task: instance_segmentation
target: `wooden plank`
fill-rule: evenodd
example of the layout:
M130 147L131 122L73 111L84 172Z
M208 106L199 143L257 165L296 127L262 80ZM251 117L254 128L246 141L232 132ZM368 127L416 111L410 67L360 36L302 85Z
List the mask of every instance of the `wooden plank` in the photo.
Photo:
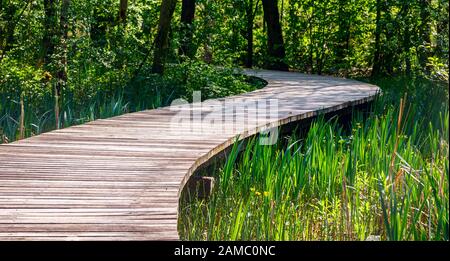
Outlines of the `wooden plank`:
M351 80L286 72L246 70L247 74L263 78L269 83L266 87L249 93L195 103L136 112L53 131L9 144L0 145L0 240L177 240L178 205L180 193L192 173L200 166L233 144L237 135L242 139L266 129L305 119L321 113L332 112L348 107L365 103L373 99L379 90L376 86ZM261 102L269 106L271 98L278 101L278 111L272 115L251 106ZM185 114L188 128L173 128L172 120L179 113Z

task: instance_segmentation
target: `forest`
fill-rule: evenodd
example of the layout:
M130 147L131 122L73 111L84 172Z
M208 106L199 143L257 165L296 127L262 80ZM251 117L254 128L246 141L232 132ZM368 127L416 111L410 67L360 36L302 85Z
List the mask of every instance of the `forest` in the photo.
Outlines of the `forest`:
M193 91L202 90L202 99L218 98L253 91L264 86L264 82L242 75L239 70L249 68L289 71L354 79L378 85L384 92L375 102L368 118L356 113L351 120L351 128L347 130L336 121L317 119L303 137L291 136L273 146L260 146L254 139L238 154L240 143L235 143L227 162L214 170L218 180L215 193L209 200L196 199L182 204L179 220L179 229L182 240L363 240L374 235L382 240L448 240L449 227L448 206L448 116L449 3L445 0L190 0L0 0L0 143L9 143L49 131L128 113L170 105L171 101L181 97L190 101Z

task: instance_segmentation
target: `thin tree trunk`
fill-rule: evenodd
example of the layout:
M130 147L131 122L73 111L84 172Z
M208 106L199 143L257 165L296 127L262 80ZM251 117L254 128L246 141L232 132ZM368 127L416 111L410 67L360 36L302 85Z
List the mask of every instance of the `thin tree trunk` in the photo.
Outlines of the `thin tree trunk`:
M128 0L120 0L119 17L119 23L124 23L125 25L127 18Z
M405 58L405 71L407 75L410 75L411 73L411 61L410 57L411 37L410 27L405 27L404 30L405 30L403 38L403 44L404 52L406 53ZM403 15L404 17L408 17L409 10L409 6L408 3L404 3L403 8L405 14Z
M383 53L381 59L382 63L381 65L383 70L389 75L393 75L394 71L394 67L393 65L395 53L395 50L387 49L386 52ZM394 37L394 32L389 30L386 30L385 36L387 44L388 43L390 43L392 38ZM389 11L387 10L386 10L387 12Z
M404 39L404 51L406 52L405 59L405 71L407 75L410 75L411 73L411 63L410 52L411 38L411 34L409 28L405 28Z
M381 67L381 42L380 44L381 38L381 0L377 0L376 3L376 19L375 40L375 51L373 59L372 76L374 76L380 73Z
M344 54L343 55L344 50L343 49L342 42L344 31L344 23L347 22L343 20L345 16L344 11L345 0L339 0L338 5L338 17L337 15L338 21L338 29L336 43L337 47L336 54L336 62L337 64L341 64L343 60Z
M0 26L0 61L2 60L6 52L11 49L15 41L14 36L15 29L25 11L31 2L31 0L27 0L22 9L19 13L17 17L14 17L15 9L11 8L7 10L3 10L4 3L0 0L0 13L5 13L4 17L4 21L7 21L6 29L2 29Z
M431 44L431 26L430 22L431 10L430 11L431 5L431 0L420 0L420 14L421 22L420 31L420 35L422 43L421 44L422 46L419 51L419 62L422 69L427 73L429 73L430 69L427 65L430 54L429 47Z
M262 0L264 13L264 19L267 23L268 47L268 52L269 60L267 64L267 68L271 69L288 71L288 66L284 61L285 53L284 44L282 34L282 30L279 18L278 4L278 0Z
M44 34L42 42L43 53L42 56L43 62L45 67L47 67L51 61L51 56L53 55L55 47L54 37L56 33L55 30L57 28L56 7L55 0L44 0L44 10L45 14L44 27Z
M245 67L250 68L252 68L253 64L253 21L247 21L247 43L246 58Z
M59 66L57 74L57 81L55 87L55 108L56 124L56 128L58 129L63 126L60 122L59 111L59 103L62 91L66 87L67 83L67 52L68 30L68 11L70 4L70 0L62 0L60 19L60 59Z
M204 50L203 61L208 64L212 64L213 62L213 54L212 49L210 45L211 41L211 36L209 33L206 37L206 39L203 45Z
M155 47L153 60L152 71L154 73L162 74L164 71L164 64L168 49L168 38L170 26L174 11L176 6L177 0L163 0L161 6L159 22L158 30L157 35L155 41Z
M348 4L347 0L340 0L338 10L338 34L337 41L336 60L336 64L341 65L345 64L345 59L348 53L349 44L350 38L350 14L345 9L347 4Z
M253 0L249 0L247 4L246 11L246 35L247 45L246 54L245 67L250 68L253 66L253 23L254 19L253 12Z
M60 127L60 117L59 100L59 96L57 94L58 91L56 85L55 86L55 91L54 89L55 95L54 97L55 101L54 107L55 115L55 125L56 129L59 129Z
M24 101L24 96L23 91L20 96L20 112L21 110L20 118L19 135L19 139L24 139L25 135L24 116L25 118Z
M193 30L192 25L194 19L195 13L195 8L196 0L183 0L182 3L181 20L180 18L181 26L181 42L179 52L183 57L183 55L193 59L194 56L194 49L192 45Z
M448 9L446 15L447 16L441 15L440 14L436 22L436 35L438 36L436 39L436 44L435 53L437 57L448 57L448 52L444 51L449 48L448 47L448 42L447 45L445 39L448 38L449 19L448 18ZM445 4L446 0L439 0L438 3L437 10L441 10L445 8Z
M3 40L5 32L4 31L2 27L0 25L0 49L1 55L2 57L4 52L3 49L3 44L4 44ZM4 13L3 8L3 0L0 0L0 13Z
M313 38L314 20L314 0L312 3L311 16L309 20L309 38L310 40L309 53L310 74L314 74L315 70L314 69L313 48Z
M63 88L66 84L67 80L67 52L68 30L68 11L70 3L70 0L62 0L61 12L60 17L60 50L61 52L59 69L57 75L58 80L56 85L57 95L60 96Z
M2 60L7 48L8 44L6 35L8 35L8 30L9 26L4 29L1 25L0 28L0 61ZM0 21L3 22L7 21L11 18L7 18L10 17L10 12L7 11L9 10L4 10L3 6L3 2L4 1L0 0L0 13L4 14L3 15L3 19L1 20Z
M14 17L17 10L16 6L12 4L6 4L4 10L0 7L0 12L3 13L3 19L5 20L1 21L6 24L5 28L3 31L1 26L0 29L0 47L3 52L2 53L7 51L10 50L10 49L13 44L14 40L14 28L16 23L14 21Z
M284 9L284 0L281 0L281 6L280 19L280 23L284 22L283 21Z
M318 48L317 58L316 56L317 62L316 60L317 68L317 74L320 75L322 74L323 66L324 55L325 49L325 26L323 25L319 27L321 27L322 28L320 46L320 53ZM325 17L326 10L327 9L323 8L323 16L321 17Z

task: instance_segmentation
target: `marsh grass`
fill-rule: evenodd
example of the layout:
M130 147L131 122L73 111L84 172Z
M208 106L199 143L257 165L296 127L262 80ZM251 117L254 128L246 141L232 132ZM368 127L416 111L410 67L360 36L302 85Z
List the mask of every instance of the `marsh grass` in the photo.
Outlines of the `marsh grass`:
M254 90L263 87L264 83L260 80L236 74L236 70L229 68L220 68L198 62L187 62L181 64L171 65L164 76L148 74L149 68L143 68L142 73L134 77L122 75L127 81L117 76L104 75L98 79L94 79L91 71L87 68L81 67L77 78L69 78L69 84L63 92L58 107L59 111L55 109L55 99L52 95L50 83L44 84L41 79L25 83L21 85L19 81L7 81L0 83L0 143L12 142L20 138L34 136L56 128L55 110L59 112L59 124L62 128L84 123L97 119L113 117L124 113L156 108L169 105L173 99L183 98L189 101L192 99L192 91L201 90L203 99L216 98Z
M273 146L261 146L256 138L250 139L244 149L239 153L239 141L235 144L224 165L216 170L218 184L211 198L204 200L194 198L181 203L179 225L181 238L187 240L365 240L370 236L379 236L383 240L448 240L449 233L448 132L448 101L441 97L417 96L417 93L429 93L434 90L421 90L419 86L414 95L406 96L406 92L384 88L386 93L375 101L371 115L365 118L362 113L354 112L350 131L342 127L336 118L327 121L322 117L314 121L306 135L302 137L291 136Z

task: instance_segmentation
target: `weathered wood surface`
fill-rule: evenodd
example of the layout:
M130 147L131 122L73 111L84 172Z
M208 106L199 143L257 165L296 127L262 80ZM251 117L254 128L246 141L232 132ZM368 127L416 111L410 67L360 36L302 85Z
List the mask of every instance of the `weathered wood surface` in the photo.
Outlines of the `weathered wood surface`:
M133 113L54 131L16 142L0 146L0 240L178 240L177 224L178 206L180 193L190 175L201 165L233 143L237 134L244 138L254 134L269 126L274 127L313 116L320 112L330 112L367 102L374 98L379 89L375 86L355 81L329 77L314 76L290 72L260 71L246 71L246 73L258 76L269 82L265 88L249 93L224 99L216 99L193 104L167 107ZM246 105L275 98L278 102L278 111L273 118L255 121L252 107L242 111L230 111L223 106L231 100ZM172 119L181 112L193 112L202 105L201 117L215 120L221 124L205 125L202 120L191 116L188 121L193 127L193 131L183 128L174 128L171 124ZM232 124L242 117L246 118L245 127L241 123Z

